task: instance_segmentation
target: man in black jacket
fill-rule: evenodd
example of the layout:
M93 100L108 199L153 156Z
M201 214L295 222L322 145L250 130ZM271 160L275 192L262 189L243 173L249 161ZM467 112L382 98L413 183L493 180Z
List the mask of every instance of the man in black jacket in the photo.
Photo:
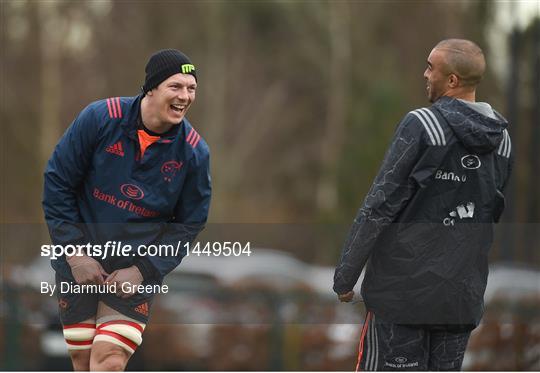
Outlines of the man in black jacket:
M368 311L361 336L358 366L365 370L460 370L471 330L480 322L483 311L483 299L488 273L488 254L493 238L493 223L498 221L504 207L504 190L509 178L513 155L506 120L486 103L476 101L475 92L485 70L485 60L482 50L472 41L449 38L437 44L428 57L425 73L427 95L433 106L410 111L398 125L392 144L386 154L381 168L353 223L334 276L334 290L342 302L350 302L354 295L353 289L365 265L366 271L362 286L362 296Z

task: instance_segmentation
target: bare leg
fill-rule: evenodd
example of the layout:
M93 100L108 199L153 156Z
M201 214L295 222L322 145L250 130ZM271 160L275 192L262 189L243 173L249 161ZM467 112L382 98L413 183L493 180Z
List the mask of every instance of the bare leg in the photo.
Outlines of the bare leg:
M112 343L101 341L93 343L90 359L90 371L124 371L131 354L121 347Z
M70 349L69 352L73 367L74 371L89 371L90 367L90 361L91 349L80 349L78 350ZM91 318L80 323L95 324L95 318Z
M90 371L121 371L125 370L127 364L134 350L128 350L124 345L116 343L114 339L111 339L111 341L95 340L92 346L90 358ZM123 315L109 307L102 302L99 302L97 316L97 324L114 320L123 320L135 322L137 321ZM136 345L128 341L135 350ZM124 341L130 339L122 336L121 337ZM98 331L97 335L100 335Z

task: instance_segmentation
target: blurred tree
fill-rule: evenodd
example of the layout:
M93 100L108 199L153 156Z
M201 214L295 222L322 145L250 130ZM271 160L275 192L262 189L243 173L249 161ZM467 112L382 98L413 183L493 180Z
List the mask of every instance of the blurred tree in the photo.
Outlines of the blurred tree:
M322 135L320 154L320 166L321 170L317 186L317 209L323 213L336 209L338 200L338 188L336 170L336 164L338 164L345 137L348 102L350 96L351 54L350 2L341 1L330 4L325 4L328 8L328 18L327 23L329 38L329 48L328 65L324 65L320 75L328 74L328 89L325 93L327 104L325 124Z
M40 130L37 133L39 134L38 138L40 142L39 153L39 159L45 160L50 157L51 151L61 135L60 120L60 113L62 90L62 81L61 58L64 53L63 46L63 38L65 37L67 25L65 19L61 18L59 10L60 3L53 1L36 2L29 2L29 7L35 7L37 11L39 49L41 57L40 69L41 85L41 91L46 94L40 94L39 117ZM44 161L39 163L43 165Z

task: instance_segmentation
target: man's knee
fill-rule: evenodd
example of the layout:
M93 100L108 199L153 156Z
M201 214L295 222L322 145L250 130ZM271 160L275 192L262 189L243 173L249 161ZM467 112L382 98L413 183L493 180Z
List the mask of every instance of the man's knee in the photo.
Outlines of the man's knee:
M90 370L113 371L119 371L124 370L130 357L135 351L142 341L142 334L146 325L134 321L122 320L113 320L102 323L98 322L96 335L93 341L90 365Z
M106 342L95 342L92 348L90 359L90 371L124 371L130 356L130 353L123 348L114 344Z
M88 371L90 368L90 355L91 351L92 350L89 349L85 350L70 350L70 355L74 370L77 371Z
M90 351L95 333L95 320L90 319L80 323L63 325L63 333L73 365L74 370L79 371L88 371L89 369Z

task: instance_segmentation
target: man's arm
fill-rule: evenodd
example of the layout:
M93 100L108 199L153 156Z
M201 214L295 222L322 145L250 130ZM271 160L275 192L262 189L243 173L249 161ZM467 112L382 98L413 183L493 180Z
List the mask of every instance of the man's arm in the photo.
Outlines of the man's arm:
M510 153L507 162L502 163L505 165L500 172L500 184L497 189L495 198L493 214L493 221L498 224L502 215L502 214L506 207L506 203L505 192L508 185L513 168L514 162L514 153L511 149L511 140L509 134L506 139L509 144ZM504 158L500 153L499 155L503 160Z
M85 243L85 236L81 225L82 221L77 203L77 191L83 181L90 164L98 136L98 127L92 107L87 107L79 115L70 126L60 140L48 162L44 175L43 209L53 244Z
M181 241L181 251L177 255L159 256L148 256L139 258L135 264L141 273L145 280L154 277L162 278L179 265L186 253L185 243L191 243L203 229L207 220L211 196L211 185L209 155L207 146L201 142L198 146L202 148L197 155L192 158L190 167L178 202L175 208L175 215L173 221L167 224L157 244L167 244L172 245L176 248Z
M342 250L340 261L335 271L333 288L342 301L350 301L352 297L352 290L379 237L385 228L394 221L416 191L417 186L410 176L414 167L422 153L425 145L423 128L414 115L409 113L400 123L397 128L392 143L385 156L381 167L354 221Z
M67 130L57 145L47 165L44 176L43 208L51 239L53 243L62 245L73 244L83 244L87 242L77 202L77 191L81 185L89 168L98 137L98 125L92 107L87 107L79 115ZM85 256L73 256L65 257L78 284L103 284L103 276L108 276L101 266L95 259Z

